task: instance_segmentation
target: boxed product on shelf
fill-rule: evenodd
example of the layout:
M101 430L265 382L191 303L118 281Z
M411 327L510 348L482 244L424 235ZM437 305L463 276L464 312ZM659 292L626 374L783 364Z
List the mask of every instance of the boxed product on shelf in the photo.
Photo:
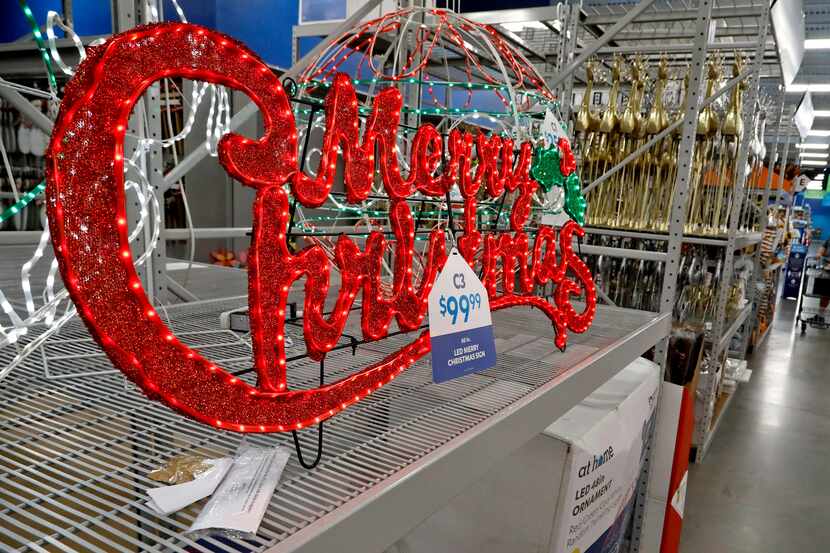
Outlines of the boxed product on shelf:
M721 384L721 392L731 394L736 392L739 384L748 382L752 374L752 370L748 369L746 360L733 358L728 358L724 364L723 377Z
M741 373L746 370L747 364L746 360L731 358L727 358L724 367L724 373L723 375L725 379L729 379L736 380Z
M651 434L661 381L659 365L641 358L629 365L523 447L499 463L478 482L410 533L403 541L411 553L501 553L507 551L619 551L632 513L636 487L645 453L644 439Z

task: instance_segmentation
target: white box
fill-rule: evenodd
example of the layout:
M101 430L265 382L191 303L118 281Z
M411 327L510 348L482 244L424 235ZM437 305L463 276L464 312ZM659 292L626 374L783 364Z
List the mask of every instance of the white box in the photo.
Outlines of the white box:
M649 435L660 387L661 375L658 365L639 358L540 434L494 467L480 480L459 495L447 506L427 519L398 544L397 550L415 553L571 553L577 549L584 552L596 541L605 541L607 545L598 551L612 551L624 532L630 517L634 494L643 456L643 437Z

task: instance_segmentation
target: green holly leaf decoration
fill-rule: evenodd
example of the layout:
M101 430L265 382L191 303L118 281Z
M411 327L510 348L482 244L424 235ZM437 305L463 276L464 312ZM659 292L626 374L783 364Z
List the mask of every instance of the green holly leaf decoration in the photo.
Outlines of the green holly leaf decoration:
M537 146L534 152L530 173L533 178L538 182L545 192L549 192L553 186L563 186L564 177L561 172L560 165L560 154L557 146L553 145L548 148Z
M569 175L565 180L565 201L564 210L571 218L579 224L583 226L586 207L586 201L582 195L580 178L576 172Z

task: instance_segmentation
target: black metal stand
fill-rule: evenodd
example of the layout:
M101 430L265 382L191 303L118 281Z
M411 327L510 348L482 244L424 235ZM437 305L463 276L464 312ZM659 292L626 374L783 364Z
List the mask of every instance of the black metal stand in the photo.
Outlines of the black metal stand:
M298 433L296 430L292 430L292 434L299 463L304 468L309 470L313 469L318 465L322 458L323 450L323 422L318 423L317 450L314 460L310 463L307 463L304 459ZM319 381L321 387L324 383L324 364L325 358L321 359L319 364L320 368L320 374Z

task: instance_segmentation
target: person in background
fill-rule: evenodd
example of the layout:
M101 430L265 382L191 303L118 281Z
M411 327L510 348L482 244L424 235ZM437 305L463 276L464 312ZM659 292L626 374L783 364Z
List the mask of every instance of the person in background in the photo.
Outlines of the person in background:
M820 322L824 322L826 309L830 303L830 278L816 278L813 289L813 294L820 296L820 313L816 316ZM818 263L820 268L824 267L826 262L830 260L825 259L830 253L830 237L822 245L818 253L819 258Z

